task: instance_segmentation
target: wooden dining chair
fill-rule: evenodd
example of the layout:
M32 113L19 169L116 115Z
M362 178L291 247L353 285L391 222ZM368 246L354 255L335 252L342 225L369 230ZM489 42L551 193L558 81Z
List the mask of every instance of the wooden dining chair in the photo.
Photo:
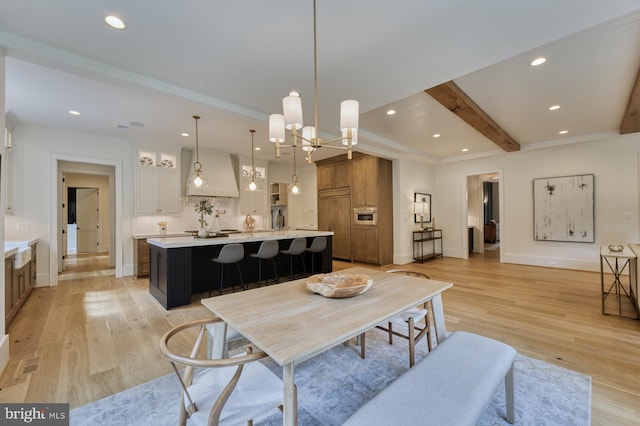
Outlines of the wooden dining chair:
M234 425L244 423L252 424L253 419L268 413L275 408L282 409L283 399L283 381L258 360L266 358L266 353L247 345L245 353L230 358L210 359L204 357L201 345L205 337L206 327L222 320L217 318L193 321L173 328L162 337L160 343L160 351L170 362L180 382L182 388L179 418L179 425ZM199 328L195 341L188 354L181 353L173 348L184 348L185 339L191 340L193 335L185 330ZM181 366L186 367L181 374Z
M428 314L427 303L421 308L417 307L409 309L391 318L384 323L376 325L376 328L386 331L388 334L389 344L393 344L393 336L395 336L408 340L409 348L409 362L411 368L415 363L415 343L426 336L428 350L432 351L431 336L430 330L431 326ZM401 274L429 280L429 276L423 273L409 270L393 269L385 272ZM393 328L395 324L402 329L406 330L406 334ZM424 326L419 325L419 322L424 319Z

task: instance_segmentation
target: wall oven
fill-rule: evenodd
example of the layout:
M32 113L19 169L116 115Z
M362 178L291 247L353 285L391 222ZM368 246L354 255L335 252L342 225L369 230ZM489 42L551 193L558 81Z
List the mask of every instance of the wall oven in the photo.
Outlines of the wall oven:
M372 226L377 224L377 207L358 207L354 209L354 224L357 225L372 225Z

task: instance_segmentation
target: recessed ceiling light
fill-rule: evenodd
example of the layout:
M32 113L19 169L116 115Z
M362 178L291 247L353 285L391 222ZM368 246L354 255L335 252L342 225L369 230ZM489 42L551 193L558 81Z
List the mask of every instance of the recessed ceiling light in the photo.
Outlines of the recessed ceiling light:
M126 28L126 25L122 19L114 15L110 15L105 17L105 22L110 26L113 28L121 30Z
M530 63L531 66L538 66L543 64L546 62L546 58L542 57L537 57L539 58L536 58L532 61Z
M470 150L468 148L464 148L463 147L462 152L467 152Z
M259 147L255 147L254 149L255 151L259 151L262 149Z
M185 132L181 133L181 136L186 137L190 136L189 135L189 133Z
M75 110L70 110L68 111L70 115L80 116L80 112Z
M391 109L387 111L387 115L395 115L396 113L396 111L392 109Z
M560 109L560 106L558 105L555 105L551 106L548 108L550 111L554 111Z
M434 135L433 133L433 138L439 138L441 135L442 134L436 133Z
M567 134L568 132L568 130L563 130L559 131L559 134Z

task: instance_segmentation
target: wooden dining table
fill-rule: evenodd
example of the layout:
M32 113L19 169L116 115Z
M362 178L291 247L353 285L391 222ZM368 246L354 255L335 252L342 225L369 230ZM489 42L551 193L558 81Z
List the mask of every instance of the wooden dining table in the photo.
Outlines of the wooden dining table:
M303 279L226 295L203 299L202 304L225 321L214 331L216 338L224 335L227 323L267 354L283 368L284 401L283 420L284 425L298 425L298 414L294 370L297 364L361 334L399 313L418 305L431 301L436 341L440 342L447 337L441 293L451 287L453 283L389 273L384 271L360 267L354 267L339 272L349 274L365 274L372 278L374 284L368 291L355 297L339 299L326 298L307 289ZM224 338L215 339L224 342Z

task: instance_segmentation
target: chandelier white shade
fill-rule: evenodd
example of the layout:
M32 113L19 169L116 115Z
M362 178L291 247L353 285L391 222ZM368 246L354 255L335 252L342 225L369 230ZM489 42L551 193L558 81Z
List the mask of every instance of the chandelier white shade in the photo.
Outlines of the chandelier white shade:
M317 52L317 36L316 1L314 0L313 5L314 79L314 126L305 126L303 119L302 99L297 92L292 92L282 100L283 114L272 114L269 118L269 140L276 145L276 157L280 158L280 149L284 147L289 148L294 148L301 146L303 150L307 152L307 160L310 165L312 152L319 147L324 146L341 149L346 149L348 159L352 159L352 148L357 142L357 134L359 115L359 103L355 100L346 100L341 102L340 115L340 137L332 140L324 140L319 136L318 123ZM290 145L284 145L287 129L291 139ZM302 128L302 134L297 132Z

